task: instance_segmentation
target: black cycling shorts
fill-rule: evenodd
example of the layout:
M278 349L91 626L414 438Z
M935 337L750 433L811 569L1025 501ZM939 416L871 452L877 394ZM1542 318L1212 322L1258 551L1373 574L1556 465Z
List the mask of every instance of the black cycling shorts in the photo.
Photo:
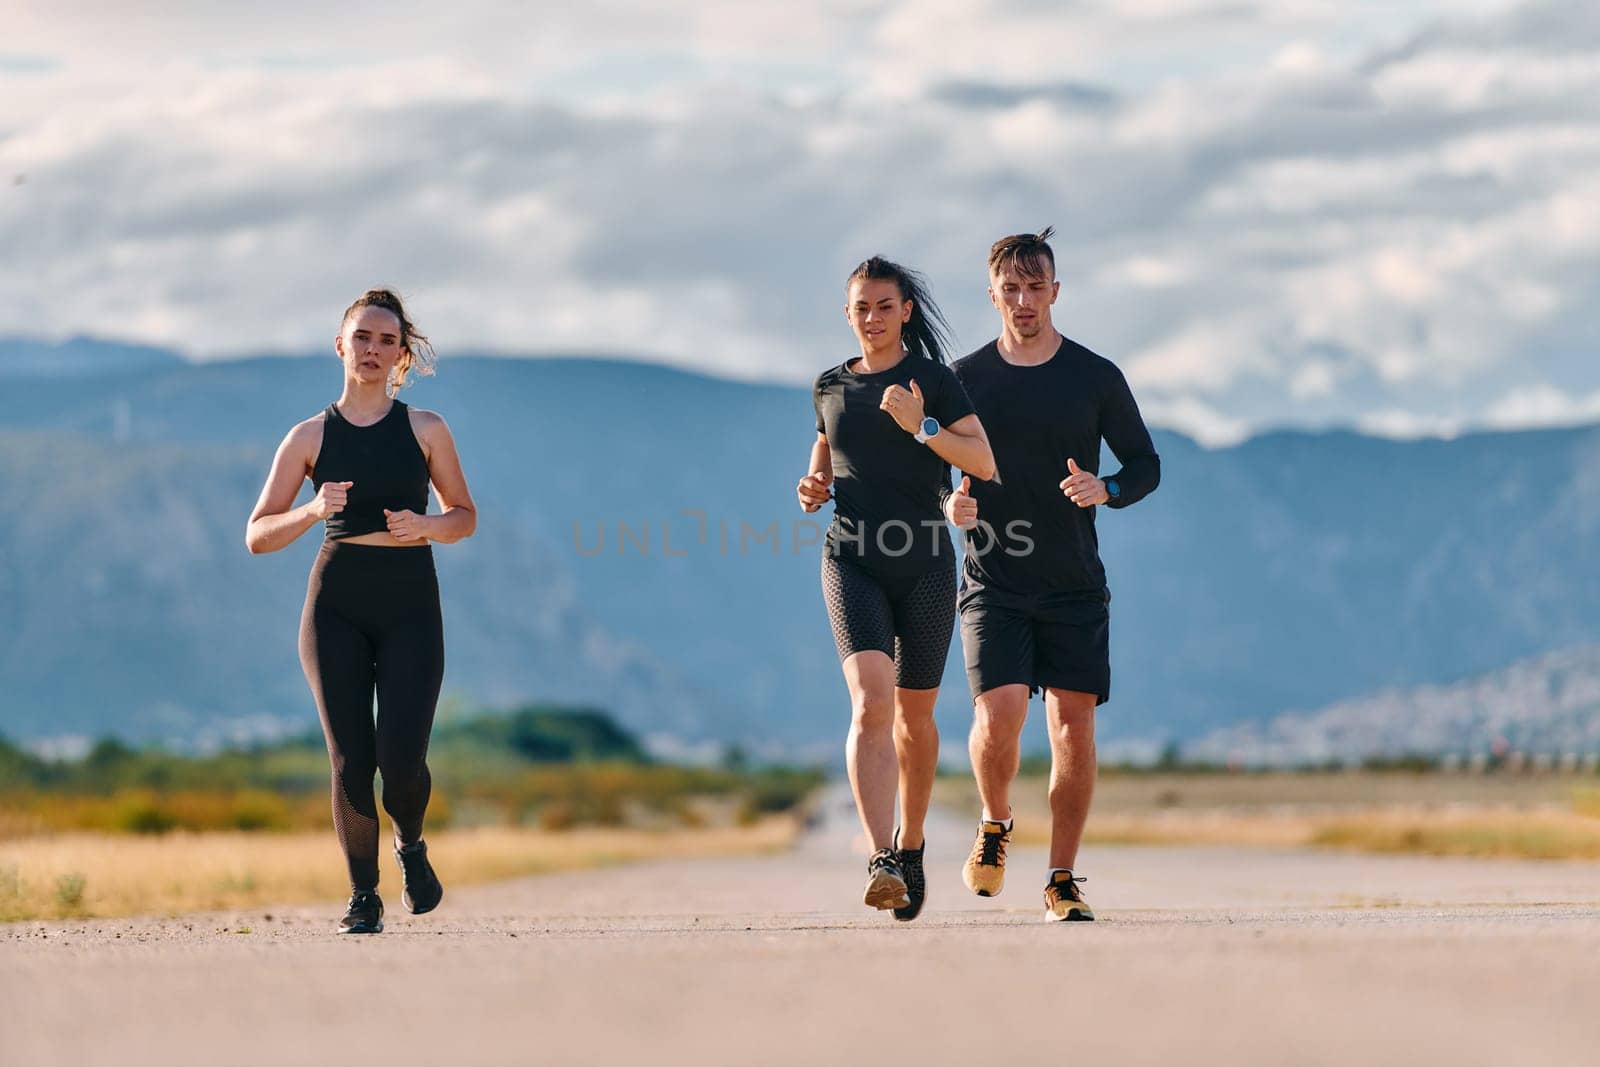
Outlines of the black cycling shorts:
M956 586L954 561L923 574L896 578L879 576L858 565L824 553L822 563L822 587L841 663L853 653L877 649L895 659L897 688L926 690L940 687L954 628Z

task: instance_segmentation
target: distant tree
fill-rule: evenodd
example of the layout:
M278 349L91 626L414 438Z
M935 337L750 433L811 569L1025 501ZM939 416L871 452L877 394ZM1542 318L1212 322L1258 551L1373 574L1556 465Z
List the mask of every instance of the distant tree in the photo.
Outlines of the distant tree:
M47 777L44 761L21 749L0 736L0 790L28 785L41 784Z
M601 710L585 708L570 708L547 705L528 705L505 714L483 714L449 723L436 731L435 746L476 746L511 751L524 760L537 763L596 761L646 763L650 760L639 741Z

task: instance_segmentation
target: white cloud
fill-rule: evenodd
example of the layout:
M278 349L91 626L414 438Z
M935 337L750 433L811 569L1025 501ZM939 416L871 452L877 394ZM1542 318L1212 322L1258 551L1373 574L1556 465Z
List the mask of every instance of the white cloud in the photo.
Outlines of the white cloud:
M1237 444L1248 437L1252 428L1251 423L1231 417L1203 401L1192 397L1166 397L1158 395L1140 402L1141 413L1147 422L1180 431L1209 448L1223 448Z
M1144 255L1137 254L1113 262L1095 273L1094 284L1105 286L1132 286L1155 289L1169 288L1189 281L1196 272L1195 265L1179 256Z
M1452 438L1462 431L1465 420L1460 416L1425 414L1399 409L1381 409L1364 413L1355 420L1356 428L1368 434L1399 439L1412 439L1429 437Z
M718 0L670 10L629 0L547 5L531 16L475 0L443 6L370 5L338 18L299 0L269 8L191 3L136 17L119 5L36 8L7 17L31 60L0 71L0 331L55 335L89 331L178 346L201 357L325 345L337 310L369 283L399 284L444 350L627 352L744 377L803 381L850 344L837 312L843 273L878 250L924 270L969 347L996 326L983 291L982 256L996 235L1056 223L1063 327L1126 367L1147 409L1217 442L1267 423L1342 421L1397 431L1583 417L1600 382L1590 310L1600 292L1600 50L1600 16L1491 2L1352 5L1312 0L1256 5L1200 0L1019 6L992 1L832 0L797 12Z
M1272 363L1252 342L1252 323L1220 321L1199 321L1180 328L1176 333L1133 355L1127 362L1126 374L1131 384L1166 390L1189 390L1210 394L1219 393L1241 375L1269 371Z
M1489 425L1506 429L1543 425L1577 424L1600 420L1600 389L1585 396L1576 396L1547 384L1537 384L1515 389L1488 409L1485 420Z

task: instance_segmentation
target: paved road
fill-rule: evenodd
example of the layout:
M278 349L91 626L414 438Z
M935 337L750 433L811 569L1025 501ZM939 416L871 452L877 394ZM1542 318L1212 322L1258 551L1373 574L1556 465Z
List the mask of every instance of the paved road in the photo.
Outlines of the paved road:
M1094 848L1080 863L1101 922L1050 926L1039 921L1044 856L1018 849L1005 894L988 902L967 895L958 878L968 827L940 822L932 845L930 910L916 924L898 924L858 906L862 859L852 855L850 822L836 813L794 853L782 857L639 866L453 891L435 915L415 919L393 907L387 933L366 939L331 936L336 906L165 919L0 926L0 1065L358 1064L374 1055L391 1064L953 1064L1373 1065L1591 1065L1600 1063L1600 864L1460 861L1218 849Z

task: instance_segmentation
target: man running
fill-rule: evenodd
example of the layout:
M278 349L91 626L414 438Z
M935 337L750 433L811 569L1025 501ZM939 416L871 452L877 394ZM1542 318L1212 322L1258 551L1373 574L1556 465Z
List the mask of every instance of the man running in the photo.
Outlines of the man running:
M1049 794L1052 817L1050 868L1044 893L1047 920L1089 921L1094 918L1073 874L1096 776L1094 709L1109 698L1108 609L1110 598L1095 531L1095 507L1125 508L1152 492L1160 482L1159 458L1123 375L1111 362L1059 334L1050 313L1060 289L1047 227L1042 233L1007 236L994 244L989 257L990 296L1003 321L1000 337L953 365L989 435L1000 478L942 493L947 519L966 530L964 575L959 600L962 641L976 711L968 748L983 806L982 821L963 875L967 886L980 896L996 896L1003 886L1005 853L1012 827L1009 791L1019 768L1021 732L1032 692L1044 690L1052 759ZM1124 466L1102 480L1098 475L1102 439Z

